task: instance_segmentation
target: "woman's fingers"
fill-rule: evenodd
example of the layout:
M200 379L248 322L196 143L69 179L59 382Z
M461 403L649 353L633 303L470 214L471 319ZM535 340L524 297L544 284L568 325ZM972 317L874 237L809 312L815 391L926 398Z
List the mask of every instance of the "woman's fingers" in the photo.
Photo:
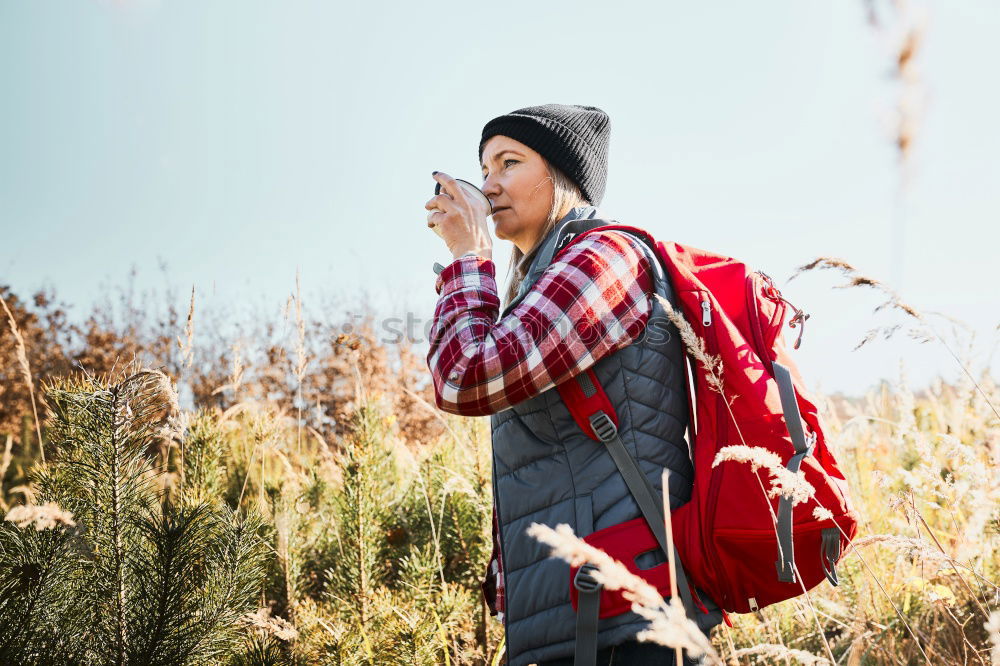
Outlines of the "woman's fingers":
M425 208L429 210L434 209L445 211L447 206L454 200L444 194L440 194L433 197L425 203Z
M456 199L461 196L460 192L461 188L455 180L446 173L438 171L431 175L441 186L441 190L451 198Z

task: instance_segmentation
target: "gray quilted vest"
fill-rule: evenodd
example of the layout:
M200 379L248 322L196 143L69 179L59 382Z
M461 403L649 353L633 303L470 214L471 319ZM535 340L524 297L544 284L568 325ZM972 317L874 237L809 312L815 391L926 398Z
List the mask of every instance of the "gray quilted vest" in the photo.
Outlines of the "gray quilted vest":
M564 560L549 557L549 548L524 532L533 521L551 526L567 522L580 537L642 515L604 445L583 434L555 387L491 416L494 490L504 571L505 605L504 621L509 665L518 666L574 655L576 615L570 602L570 568ZM601 359L592 367L618 414L620 436L659 496L663 467L671 471L670 506L673 510L690 499L693 470L685 437L688 415L684 354L679 335L657 300L652 298L652 313L646 328L657 335L642 335L635 342ZM540 243L516 298L504 309L504 316L522 299L559 250L577 233L616 222L606 218L593 205L573 208ZM599 620L598 650L633 639L636 633L648 627L648 622L632 612ZM706 632L721 621L721 614L706 594L700 594L710 613L699 613L699 624ZM679 307L666 276L660 267L654 280L657 293ZM650 247L642 244L654 267L662 266ZM663 553L644 565L649 567L665 560Z

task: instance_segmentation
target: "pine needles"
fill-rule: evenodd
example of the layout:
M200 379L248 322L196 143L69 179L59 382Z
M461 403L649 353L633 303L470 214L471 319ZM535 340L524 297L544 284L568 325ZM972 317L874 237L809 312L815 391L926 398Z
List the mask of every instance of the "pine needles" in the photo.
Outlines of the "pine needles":
M229 507L182 495L174 502L165 499L156 482L162 470L155 467L154 440L174 431L177 412L176 396L168 379L161 372L134 369L121 379L74 378L60 381L46 392L51 413L47 429L58 455L34 474L40 500L57 504L72 514L72 520L45 531L20 528L7 521L0 526L1 589L0 616L0 663L185 664L227 654L241 638L239 619L254 606L262 584L266 551L258 533L261 521L252 515L237 520Z

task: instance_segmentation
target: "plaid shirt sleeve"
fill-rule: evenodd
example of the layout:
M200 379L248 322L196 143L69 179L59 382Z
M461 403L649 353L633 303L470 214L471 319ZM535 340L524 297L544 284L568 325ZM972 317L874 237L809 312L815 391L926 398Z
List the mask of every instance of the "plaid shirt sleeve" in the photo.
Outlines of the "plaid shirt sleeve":
M436 289L439 295L434 317L427 360L433 380L438 407L447 412L467 416L481 416L503 411L580 373L605 356L633 342L644 330L651 308L651 267L638 239L621 231L593 232L560 252L520 303L498 322L500 307L493 260L472 256L453 261L438 275Z

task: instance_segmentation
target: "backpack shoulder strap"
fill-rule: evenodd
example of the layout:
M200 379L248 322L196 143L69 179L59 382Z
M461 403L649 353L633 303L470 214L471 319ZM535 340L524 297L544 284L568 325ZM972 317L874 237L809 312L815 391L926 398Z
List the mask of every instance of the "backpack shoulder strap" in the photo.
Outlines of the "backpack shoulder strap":
M675 565L676 585L688 618L697 623L694 601L688 578L676 546L667 540L663 507L649 481L618 435L616 414L607 395L598 381L592 367L557 386L563 400L582 429L590 438L603 443L629 489L657 543L668 557L672 548ZM576 664L594 664L596 657L596 637L600 607L601 586L590 576L587 564L578 570L573 582L578 592L576 651Z
M560 252L585 232L597 228L609 226L613 221L591 218L575 218L561 222L541 241L540 245L522 260L531 262L527 271L519 287L518 293L504 309L501 318L507 315L526 295Z
M666 537L664 510L652 486L618 435L617 418L610 401L592 368L557 386L561 397L577 422L588 437L604 444L618 469L663 552L668 555L671 547ZM679 554L674 545L673 552L677 568L677 585L687 613L693 621L696 617L693 599Z

